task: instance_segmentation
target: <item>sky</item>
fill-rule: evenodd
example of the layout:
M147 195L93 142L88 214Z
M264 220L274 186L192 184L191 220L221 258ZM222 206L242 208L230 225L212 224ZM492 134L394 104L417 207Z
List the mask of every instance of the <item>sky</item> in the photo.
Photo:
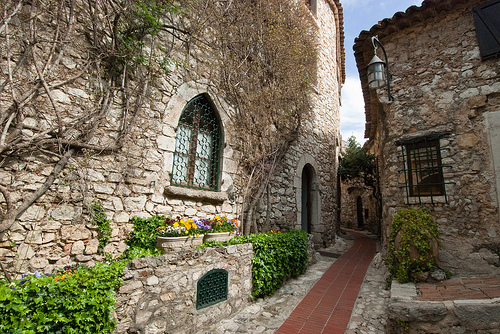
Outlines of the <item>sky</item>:
M346 141L348 137L354 135L359 143L363 144L366 140L364 136L365 122L364 105L358 71L355 62L353 49L354 39L359 36L359 33L364 30L368 30L379 21L385 18L391 18L396 12L403 11L413 5L421 6L422 0L340 0L343 8L346 62L346 80L342 88L342 105L340 111L342 140Z

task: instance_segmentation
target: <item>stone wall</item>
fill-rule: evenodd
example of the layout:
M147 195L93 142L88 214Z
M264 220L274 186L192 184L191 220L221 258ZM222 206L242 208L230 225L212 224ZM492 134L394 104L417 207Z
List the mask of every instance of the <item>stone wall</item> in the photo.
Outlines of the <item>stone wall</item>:
M391 287L391 298L388 305L388 333L406 333L410 334L419 333L429 333L452 334L460 333L481 334L491 334L500 332L500 298L486 299L478 299L435 301L423 301L417 300L417 292L414 283L401 284L397 280L393 280ZM408 328L405 330L405 323Z
M200 250L184 251L163 256L142 258L131 261L124 271L124 282L116 297L117 301L115 306L117 323L114 333L140 333L144 334L161 333L199 333L208 326L230 316L248 304L252 290L252 267L253 249L252 244L240 244L226 247L206 248ZM197 281L213 269L225 269L228 273L228 285L227 300L197 310Z
M481 60L471 8L485 1L474 0L455 4L444 4L436 11L430 9L412 17L414 11L401 18L406 24L385 25L393 28L382 31L373 28L373 35L378 33L389 57L393 101L387 100L387 89L377 91L380 104L377 111L376 132L373 136L373 152L378 155L382 164L380 177L383 205L383 235L386 242L394 213L400 207L415 205L428 208L439 226L443 243L440 253L440 265L455 273L470 274L500 273L499 243L500 227L497 181L500 175L496 175L492 151L497 150L490 140L498 131L498 126L489 126L487 120L500 113L500 60L496 58ZM395 143L399 140L416 138L433 134L445 134L440 141L446 196L434 197L432 204L430 197L421 197L422 204L416 196L407 198L401 148ZM366 62L373 54L373 48L366 41Z
M91 218L88 203L99 200L105 210L113 230L111 238L103 251L115 257L120 255L126 248L125 240L132 228L130 220L133 216L146 217L154 215L166 215L201 218L225 215L229 218L238 218L241 212L241 191L232 184L238 174L239 153L231 129L230 108L206 78L201 78L189 70L196 65L196 60L190 57L189 66L171 66L169 73L150 82L144 104L134 115L135 122L128 132L122 147L112 152L81 149L75 154L47 192L20 217L9 231L0 235L0 258L10 272L22 273L37 270L45 273L75 263L91 264L105 257L98 251L99 239L97 227ZM305 162L315 166L317 182L317 216L314 233L317 246L333 243L336 226L336 175L339 133L339 95L343 49L339 48L338 14L332 1L320 1L316 21L320 29L322 46L318 69L319 80L315 97L314 120L304 125L300 138L292 148L272 179L268 197L264 199L259 215L260 230L300 228L301 172ZM175 139L179 117L186 103L198 94L206 94L214 105L223 127L223 144L219 191L194 190L170 185ZM95 76L86 66L89 46L85 31L85 15L75 22L75 36L67 42L53 79L55 83L75 76L75 72L84 71L79 77L53 89L51 98L42 93L27 108L34 114L27 121L31 127L46 129L47 121L33 117L39 112L46 112L55 121L56 117L50 113L53 101L64 116L80 115L94 109L98 92ZM0 168L0 185L9 189L15 206L41 186L50 174L56 158L41 151L14 159L4 160ZM117 93L113 98L109 112L96 129L96 134L89 144L108 147L118 135L124 104L135 104L137 95L125 97ZM4 110L12 103L10 93L4 92L0 97L0 109ZM54 26L39 18L47 40L51 38ZM26 72L26 81L36 81L36 70L30 67ZM130 83L135 92L140 91L141 77L137 72L136 82ZM7 77L7 60L3 57L0 61L0 70ZM19 39L17 47L13 46L11 52L16 56L21 53L23 45ZM21 27L23 22L16 17L11 22L13 29ZM76 11L84 11L84 2L76 1ZM23 15L29 15L31 6L25 5L22 10ZM6 47L2 38L1 50Z
M339 209L337 203L337 178L338 158L340 150L340 90L343 77L341 65L343 61L343 50L340 37L341 21L339 17L340 5L329 0L316 1L315 13L310 12L318 28L318 35L320 47L318 62L318 76L316 90L312 93L314 113L312 120L303 122L303 126L298 139L292 146L270 182L267 199L261 201L257 216L258 225L264 230L294 228L298 229L302 228L303 195L302 190L302 174L304 167L308 166L312 168L312 229L313 239L318 247L333 244L338 227L337 214Z
M341 219L340 226L351 229L354 228L360 228L376 235L380 235L380 228L377 199L374 194L374 189L365 185L362 180L346 180L341 183ZM358 197L361 201L362 226L359 226L358 221Z

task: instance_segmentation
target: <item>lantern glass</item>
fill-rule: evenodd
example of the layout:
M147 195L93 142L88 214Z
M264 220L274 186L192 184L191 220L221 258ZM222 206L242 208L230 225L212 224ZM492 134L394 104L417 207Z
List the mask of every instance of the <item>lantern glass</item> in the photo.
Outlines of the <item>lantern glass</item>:
M368 79L369 87L373 89L384 88L387 84L386 71L385 64L380 58L375 55L370 62L367 69L368 75Z

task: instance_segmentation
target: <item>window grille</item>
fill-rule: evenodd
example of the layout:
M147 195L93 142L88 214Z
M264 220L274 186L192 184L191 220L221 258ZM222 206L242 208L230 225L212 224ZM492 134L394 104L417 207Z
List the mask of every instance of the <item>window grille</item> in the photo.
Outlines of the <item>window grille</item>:
M220 123L216 115L215 111L207 97L203 95L199 95L191 100L185 107L180 117L177 129L173 167L171 178L171 184L174 185L218 191L220 157L220 146L221 134Z
M221 269L214 269L209 272L199 279L197 286L197 297L196 308L199 309L212 305L224 300L227 300L228 290L228 271Z
M434 205L435 197L440 196L444 196L446 203L447 201L445 182L443 175L443 167L451 167L442 164L441 153L443 149L440 145L440 136L419 138L411 140L397 142L396 144L401 147L401 157L403 161L403 170L405 174L405 187L407 199L407 203L410 204L410 198L417 198L421 205L423 197L428 197Z

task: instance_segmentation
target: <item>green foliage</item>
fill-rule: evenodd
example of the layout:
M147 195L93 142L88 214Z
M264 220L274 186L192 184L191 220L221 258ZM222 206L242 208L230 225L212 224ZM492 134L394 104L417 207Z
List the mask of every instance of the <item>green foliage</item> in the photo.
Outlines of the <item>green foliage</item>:
M164 26L162 21L168 14L181 14L185 11L179 6L172 4L172 1L166 0L135 0L130 2L128 6L122 8L121 15L117 15L116 25L115 29L116 33L117 50L109 56L106 63L109 76L118 77L126 66L133 68L136 66L143 66L152 68L153 62L156 67L162 68L163 73L168 73L168 66L176 61L165 55L169 52L163 48L155 48L157 52L145 47L147 38L157 36ZM157 55L158 51L162 55Z
M137 255L144 254L149 254L143 256L158 256L162 254L156 247L158 232L158 227L165 225L166 219L164 216L154 216L147 218L143 218L135 216L130 220L133 224L133 229L130 233L126 241L128 247L123 256L126 257L143 257Z
M368 185L370 178L374 175L375 164L374 155L368 154L366 150L357 143L355 136L348 137L346 152L342 154L342 159L339 166L338 172L342 179L343 180L347 180L358 177L363 177Z
M410 323L408 321L402 320L398 320L396 321L401 330L405 333L409 332L410 327Z
M254 248L253 267L252 278L253 276L253 288L252 297L264 296L273 294L283 283L288 277L301 275L306 270L308 261L307 247L308 235L304 230L292 230L282 233L263 233L237 236L227 242L213 241L206 242L202 247L226 246L231 245L251 242Z
M110 225L110 221L104 211L104 209L99 201L95 201L90 203L91 215L92 223L98 226L99 232L99 242L98 251L102 252L105 246L107 245L112 233L112 229Z
M390 273L402 283L406 283L410 280L414 280L416 274L431 270L436 263L436 259L433 253L432 242L438 242L439 233L436 224L430 214L421 210L411 207L404 209L399 209L394 217L391 229L389 240L388 254L386 260ZM409 256L412 249L416 252L417 256ZM398 248L396 244L396 238L400 238Z
M71 268L51 276L31 276L15 281L15 286L10 287L6 282L0 282L0 333L21 333L25 334L38 333L113 333L115 323L112 314L115 301L113 297L114 293L121 284L125 262L116 261L109 263L99 263L90 268L81 267Z

